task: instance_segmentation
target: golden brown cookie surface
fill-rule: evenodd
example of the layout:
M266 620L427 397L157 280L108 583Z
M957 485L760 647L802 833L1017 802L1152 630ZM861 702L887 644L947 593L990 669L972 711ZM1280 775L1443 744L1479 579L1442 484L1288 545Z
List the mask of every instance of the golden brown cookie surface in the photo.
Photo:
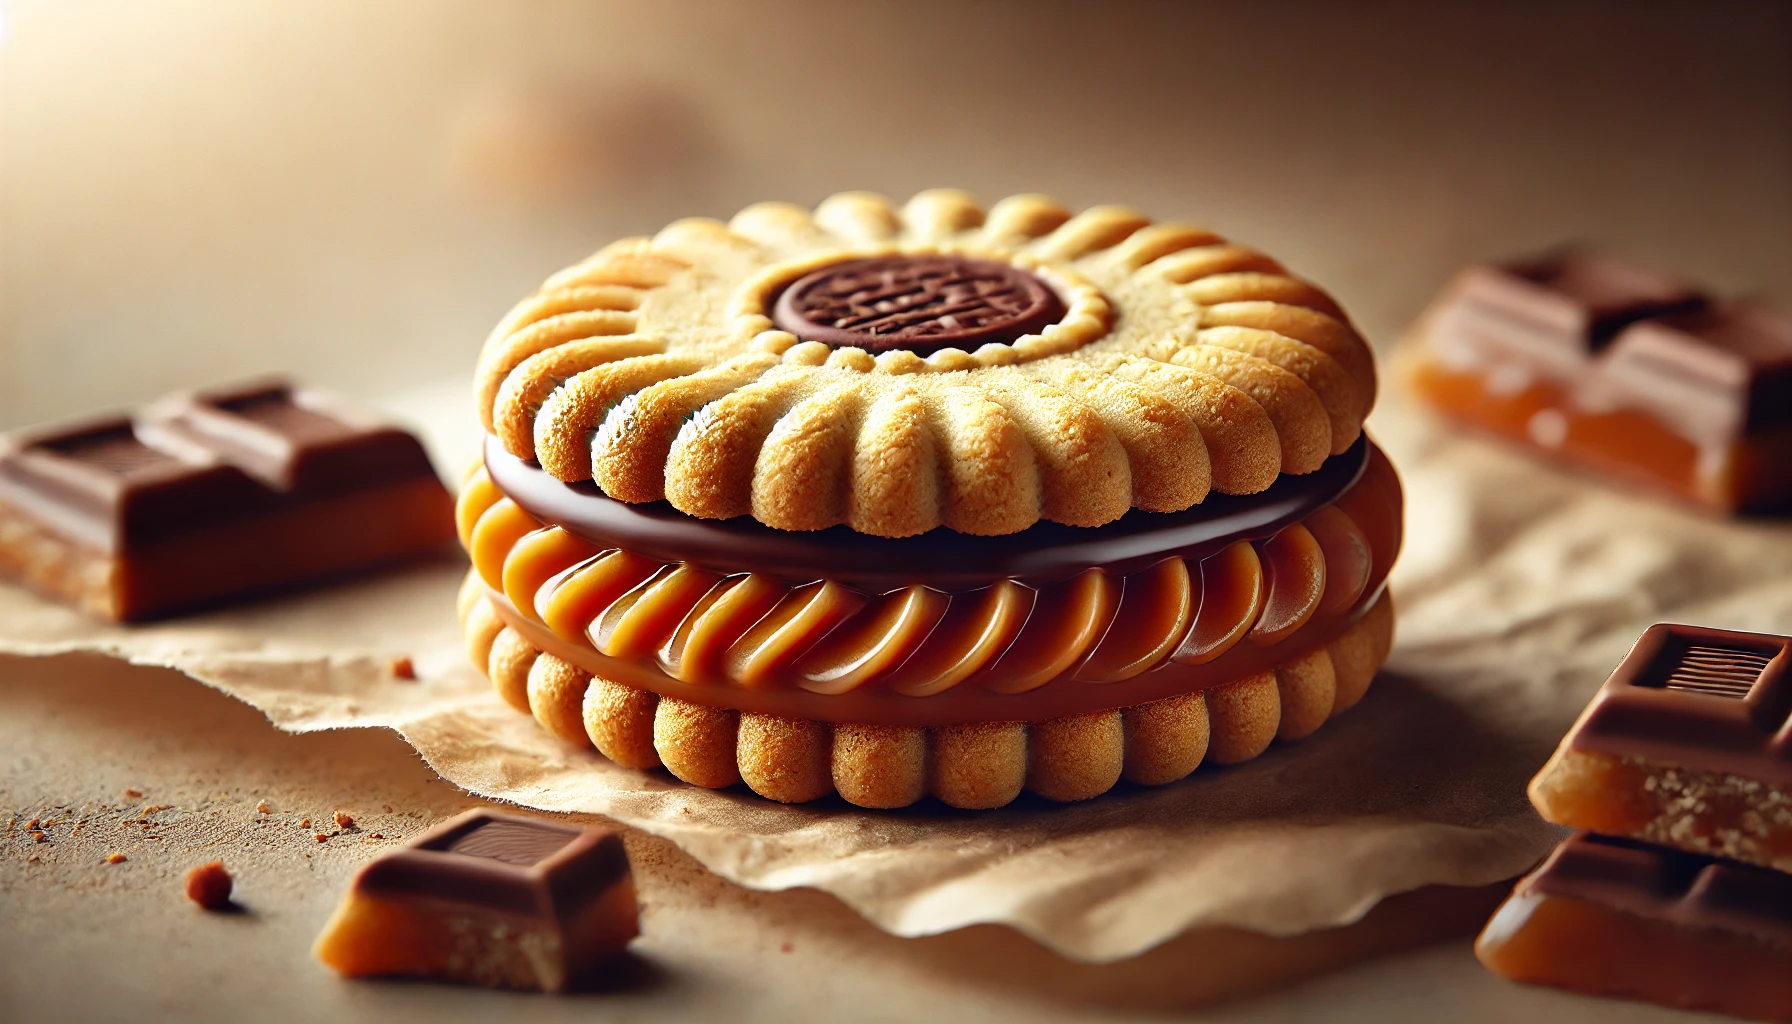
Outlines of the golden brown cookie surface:
M608 495L629 502L661 500L702 519L750 515L779 530L815 530L838 524L881 537L911 536L942 525L967 534L1015 533L1040 520L1096 527L1134 509L1177 512L1218 493L1257 493L1284 473L1308 473L1355 441L1375 393L1374 369L1367 349L1331 299L1266 257L1193 226L1154 223L1128 208L1101 206L1073 215L1042 196L1012 196L985 210L959 191L933 190L899 207L865 192L835 195L811 211L778 202L752 205L729 221L681 220L652 237L622 240L555 276L505 318L487 341L475 383L481 419L513 456L535 460L561 481L591 480Z

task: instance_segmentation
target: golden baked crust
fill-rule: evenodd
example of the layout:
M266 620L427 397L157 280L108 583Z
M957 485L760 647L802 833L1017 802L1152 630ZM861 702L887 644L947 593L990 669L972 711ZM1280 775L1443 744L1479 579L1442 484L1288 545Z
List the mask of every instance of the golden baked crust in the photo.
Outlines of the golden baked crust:
M703 519L751 515L775 529L812 530L843 523L864 534L903 538L943 525L970 535L1011 534L1043 519L1084 527L1111 522L1131 508L1178 512L1210 493L1255 494L1284 473L1308 473L1356 440L1377 388L1371 356L1334 301L1269 258L1197 227L1153 223L1125 207L1094 207L1074 216L1043 196L1014 196L985 211L962 192L921 192L899 209L880 196L846 192L810 210L776 202L749 206L730 221L679 220L651 238L624 239L552 277L493 330L480 359L475 388L481 420L509 451L567 482L591 479L609 496L632 503L662 499ZM1062 299L1062 317L1024 337L926 353L804 341L773 325L773 305L787 285L822 267L864 257L933 254L993 261L1036 275Z
M1229 765L1255 758L1274 742L1300 739L1359 700L1391 648L1394 618L1391 598L1383 594L1348 631L1329 644L1292 656L1281 666L1208 689L1132 707L1031 722L996 722L926 727L891 724L838 724L701 705L604 679L550 653L541 652L496 616L474 576L469 577L463 625L470 655L508 702L522 693L526 710L558 737L633 768L663 768L685 782L714 789L744 782L759 795L781 802L806 802L837 792L850 803L871 808L901 808L930 795L956 808L986 809L1004 806L1026 790L1055 801L1077 801L1101 795L1122 779L1141 785L1160 785L1183 779L1205 761Z

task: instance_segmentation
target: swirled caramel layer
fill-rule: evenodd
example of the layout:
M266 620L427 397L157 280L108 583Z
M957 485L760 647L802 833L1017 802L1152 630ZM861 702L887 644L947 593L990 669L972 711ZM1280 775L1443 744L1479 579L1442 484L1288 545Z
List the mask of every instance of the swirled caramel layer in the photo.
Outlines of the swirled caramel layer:
M1380 450L1368 444L1353 484L1329 502L1257 539L1233 539L1209 553L1187 558L1170 553L1140 567L1096 566L1041 585L1007 577L972 589L950 590L916 582L883 591L854 586L835 578L727 571L596 544L559 525L546 525L505 494L483 468L464 487L458 508L462 536L494 608L530 644L604 678L702 705L824 721L933 725L986 721L1030 721L1121 707L1211 688L1269 669L1341 636L1378 596L1399 547L1402 498L1398 479Z

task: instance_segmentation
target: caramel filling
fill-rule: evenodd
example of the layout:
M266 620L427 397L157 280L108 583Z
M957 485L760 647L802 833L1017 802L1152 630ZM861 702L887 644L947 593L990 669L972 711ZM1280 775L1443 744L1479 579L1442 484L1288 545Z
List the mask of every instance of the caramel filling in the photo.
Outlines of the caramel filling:
M598 546L532 518L477 471L463 490L457 517L477 572L500 615L529 642L605 678L702 704L827 721L890 722L924 725L977 721L1026 721L1132 705L1232 682L1338 638L1376 599L1399 546L1401 499L1398 480L1377 449L1361 479L1335 501L1259 541L1238 540L1203 558L1169 557L1128 573L1096 568L1036 588L1011 579L953 594L919 585L871 594L829 579L794 582L758 572L726 574Z

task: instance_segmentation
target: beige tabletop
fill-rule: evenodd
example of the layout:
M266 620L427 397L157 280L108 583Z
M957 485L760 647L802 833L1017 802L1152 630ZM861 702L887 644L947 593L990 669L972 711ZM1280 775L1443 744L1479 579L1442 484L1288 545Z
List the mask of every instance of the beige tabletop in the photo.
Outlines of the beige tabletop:
M813 203L836 189L867 188L902 197L927 186L1053 193L1070 205L1124 201L1159 217L1199 221L1268 251L1330 289L1384 348L1457 265L1578 239L1792 307L1792 11L1776 4L1591 5L1494 13L1436 4L859 3L347 2L289 5L0 0L0 429L137 402L167 390L280 371L376 400L399 416L457 398L488 325L547 273L616 236L770 197ZM645 912L635 958L612 991L555 1000L421 985L340 983L305 953L353 869L382 848L476 801L432 774L396 735L368 730L288 736L247 707L172 672L76 656L0 662L0 1020L740 1019L1066 1019L1618 1021L1696 1018L1506 985L1480 971L1463 937L1216 1007L1191 1007L1188 979L1215 947L1182 941L1103 968L1070 963L994 926L920 939L889 938L819 892L754 893L716 879L664 841L630 836ZM206 916L179 897L184 869L216 855L238 872L244 914ZM445 467L469 456L472 434L432 438ZM41 845L23 834L32 817L54 822ZM341 809L356 827L324 825Z

